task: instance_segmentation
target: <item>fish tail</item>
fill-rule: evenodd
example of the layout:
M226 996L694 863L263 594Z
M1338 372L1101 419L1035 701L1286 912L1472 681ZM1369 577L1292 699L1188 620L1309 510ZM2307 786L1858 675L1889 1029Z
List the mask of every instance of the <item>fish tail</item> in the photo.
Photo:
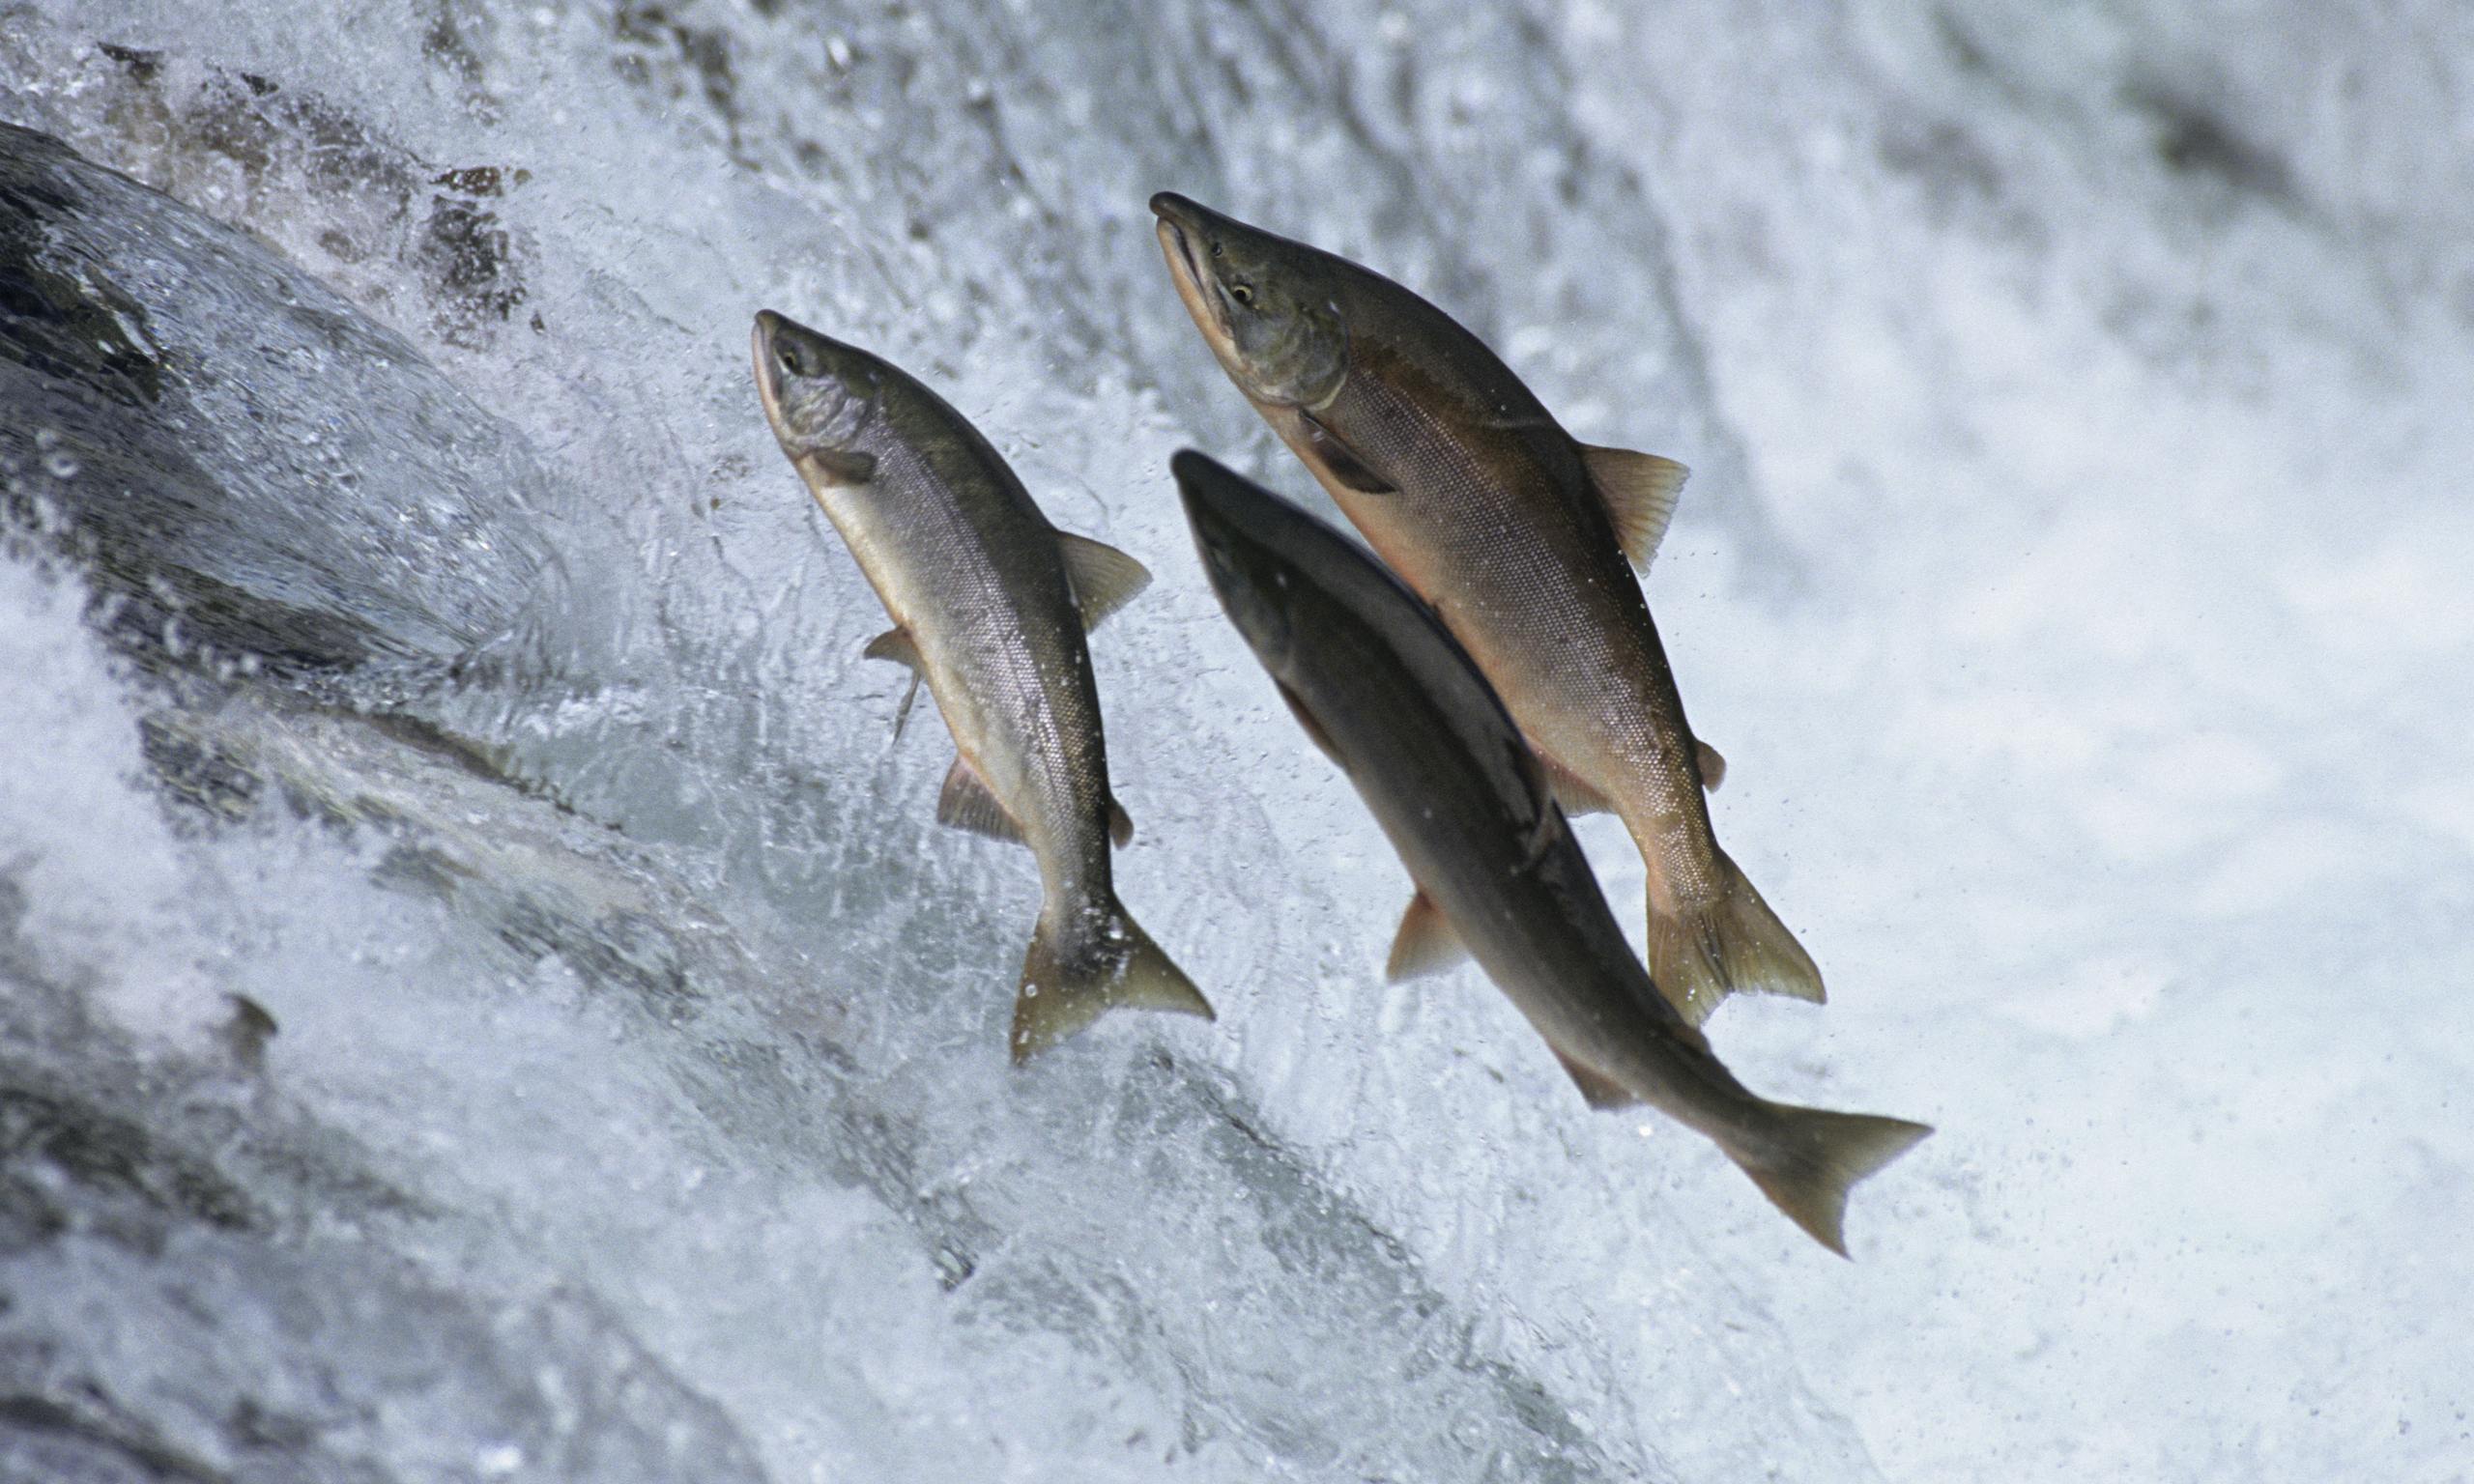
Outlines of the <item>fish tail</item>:
M1074 917L1081 931L1063 929L1051 914L1044 913L1026 954L1011 1034L1012 1058L1017 1065L1085 1029L1105 1012L1119 1006L1175 1012L1215 1018L1214 1011L1199 990L1111 896L1100 909Z
M1764 1102L1768 1114L1759 1134L1720 1141L1728 1154L1777 1208L1825 1246L1843 1257L1848 1256L1843 1230L1846 1202L1853 1186L1898 1157L1933 1131L1928 1126L1887 1117L1842 1113L1793 1105Z
M1728 994L1740 990L1773 993L1817 1003L1826 999L1820 972L1810 956L1732 861L1721 850L1714 855L1721 888L1712 900L1664 911L1653 896L1648 924L1648 963L1653 979L1688 1023L1700 1025Z

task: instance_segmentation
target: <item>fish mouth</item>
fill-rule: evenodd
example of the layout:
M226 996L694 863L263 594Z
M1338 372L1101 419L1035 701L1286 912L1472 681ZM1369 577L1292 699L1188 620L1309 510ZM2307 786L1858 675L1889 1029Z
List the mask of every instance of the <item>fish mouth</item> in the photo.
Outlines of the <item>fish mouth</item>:
M766 309L756 314L751 333L751 351L755 381L761 404L768 421L779 431L781 422L778 395L778 378L770 352L774 335L787 321L776 312Z
M1208 457L1193 449L1182 449L1171 458L1171 472L1191 523L1207 553L1212 549L1226 550L1238 524L1228 506L1228 497L1235 476Z
M1171 473L1192 524L1206 544L1232 553L1259 553L1269 559L1268 565L1287 572L1311 569L1311 555L1319 546L1343 541L1302 508L1201 452L1189 448L1178 451L1170 461Z
M1288 626L1280 614L1281 602L1272 589L1287 587L1290 563L1283 549L1284 528L1296 512L1277 498L1201 453L1187 448L1171 458L1171 471L1210 582L1233 620L1266 664L1276 666L1285 655Z
M1198 326L1219 350L1231 336L1226 308L1212 290L1217 281L1208 273L1197 247L1203 235L1200 208L1173 192L1162 192L1152 197L1149 205L1159 219L1155 230L1180 298Z
M1194 236L1200 236L1206 211L1196 203L1173 191L1160 191L1149 198L1149 209L1163 221L1176 226Z

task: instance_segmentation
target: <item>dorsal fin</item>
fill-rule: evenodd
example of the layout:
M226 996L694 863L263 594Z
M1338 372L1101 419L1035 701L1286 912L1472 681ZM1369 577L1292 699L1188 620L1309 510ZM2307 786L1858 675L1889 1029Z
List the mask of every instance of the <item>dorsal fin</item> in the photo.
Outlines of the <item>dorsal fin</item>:
M1152 576L1143 564L1119 549L1090 538L1059 531L1058 538L1071 585L1081 613L1086 633L1096 629L1100 623L1147 587Z
M1402 917L1386 963L1387 979L1394 982L1444 972L1468 956L1468 951L1446 916L1421 887L1412 899Z
M1568 815L1614 812L1612 804L1602 793L1553 758L1540 754L1539 761L1558 802Z
M1586 466L1606 505L1625 556L1637 567L1646 571L1654 558L1675 510L1680 491L1689 471L1682 464L1660 456L1609 447L1582 444L1582 453Z
M986 785L966 759L958 756L944 782L937 806L938 823L1004 841L1020 842L1024 839L1019 824Z

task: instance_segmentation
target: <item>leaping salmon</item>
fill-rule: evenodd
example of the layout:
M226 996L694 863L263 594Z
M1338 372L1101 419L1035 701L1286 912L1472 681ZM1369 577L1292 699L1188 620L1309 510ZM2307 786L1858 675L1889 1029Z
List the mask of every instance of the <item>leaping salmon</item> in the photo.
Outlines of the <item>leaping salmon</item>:
M940 396L882 358L764 310L756 317L753 349L758 394L782 449L838 530L894 622L865 653L906 665L927 684L959 754L942 786L937 816L945 824L1029 845L1043 873L1044 902L1024 962L1009 1044L1017 1063L1084 1029L1108 1008L1123 1005L1213 1016L1207 1000L1122 907L1113 889L1110 845L1128 841L1133 827L1111 794L1085 633L1145 587L1150 574L1123 551L1053 528L992 445Z
M1712 1139L1781 1211L1830 1250L1846 1255L1843 1222L1848 1190L1930 1133L1922 1124L1774 1103L1742 1087L1651 980L1618 928L1531 747L1465 650L1414 595L1332 529L1199 454L1181 452L1172 464L1212 585L1302 725L1350 779L1408 869L1417 889L1394 956L1414 962L1464 947L1542 1036L1592 1107L1648 1104Z
M1646 567L1664 531L1685 471L1663 457L1580 444L1525 385L1476 335L1405 287L1340 258L1165 193L1152 198L1159 239L1181 299L1225 371L1395 572L1434 609L1491 682L1542 759L1567 808L1616 812L1643 853L1650 886L1649 954L1652 975L1694 1024L1734 989L1760 989L1818 1002L1825 996L1817 966L1716 842L1703 791L1718 783L1722 760L1694 738L1631 561Z

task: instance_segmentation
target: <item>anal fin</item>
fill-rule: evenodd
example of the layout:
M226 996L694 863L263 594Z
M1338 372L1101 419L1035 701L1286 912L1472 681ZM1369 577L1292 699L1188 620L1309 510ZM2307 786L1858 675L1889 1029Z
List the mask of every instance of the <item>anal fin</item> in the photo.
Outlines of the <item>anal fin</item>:
M1601 792L1559 762L1540 752L1539 761L1557 801L1568 815L1572 815L1613 812L1613 806Z
M965 758L958 756L941 787L937 808L938 823L999 840L1020 842L1024 839L1021 827Z
M1131 818L1120 803L1111 797L1108 804L1110 839L1116 847L1122 848L1131 843L1135 834L1135 827Z
M1557 801L1568 816L1614 812L1613 805L1602 792L1556 760L1540 753L1539 761ZM1715 748L1696 739L1694 743L1696 758L1705 791L1715 792L1726 775L1727 762Z
M1387 979L1395 982L1448 971L1468 956L1468 950L1446 916L1422 887L1413 897L1399 924L1386 964Z
M1601 1110L1634 1105L1642 1101L1639 1098L1613 1080L1581 1064L1558 1050L1555 1054L1590 1107Z

